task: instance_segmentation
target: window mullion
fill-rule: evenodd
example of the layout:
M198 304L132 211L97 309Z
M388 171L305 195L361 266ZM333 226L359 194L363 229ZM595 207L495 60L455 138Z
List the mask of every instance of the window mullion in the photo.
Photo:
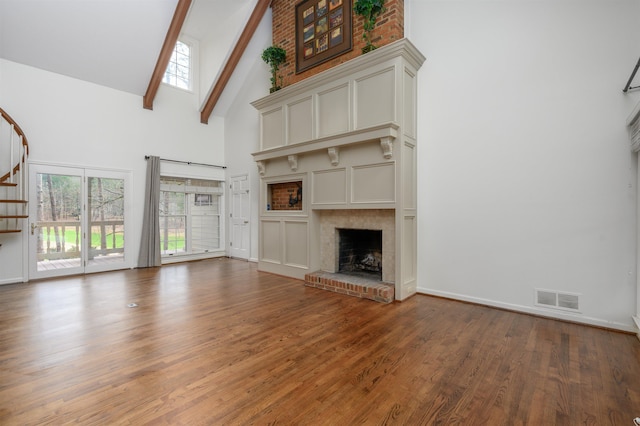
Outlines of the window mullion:
M186 216L185 225L185 230L186 250L189 254L193 253L192 246L193 248L192 241L193 232L192 227L193 222L192 219L192 211L191 207L193 203L193 194L187 192L186 197L186 205L185 212Z

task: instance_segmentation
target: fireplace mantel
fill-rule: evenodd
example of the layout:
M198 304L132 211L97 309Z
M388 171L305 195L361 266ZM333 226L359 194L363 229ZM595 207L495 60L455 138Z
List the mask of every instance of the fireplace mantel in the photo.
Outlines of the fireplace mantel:
M332 257L326 239L328 216L322 212L341 211L340 222L349 222L354 229L383 229L383 260L387 265L383 270L383 280L395 285L395 298L401 300L416 292L417 243L416 239L417 187L417 101L417 73L425 58L408 39L404 39L380 48L269 95L252 103L260 115L260 148L253 156L261 176L259 250L259 269L301 279L308 273L316 271L337 272L327 259ZM275 183L295 181L302 184L302 208L295 212L272 211L268 205L267 187Z
M383 144L390 140L391 142L397 138L399 125L395 123L389 123L361 130L357 130L295 144L281 146L252 154L255 161L265 161L281 157L292 155L297 155L322 150L326 150L333 147L338 147L360 143L364 143L372 141L379 141Z

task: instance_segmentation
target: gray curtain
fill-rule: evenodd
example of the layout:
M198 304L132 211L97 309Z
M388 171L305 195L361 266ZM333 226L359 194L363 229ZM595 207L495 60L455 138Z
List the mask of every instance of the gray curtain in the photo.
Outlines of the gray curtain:
M161 266L160 239L159 207L160 195L160 158L156 156L149 156L147 159L147 164L146 185L144 203L144 213L141 240L138 262L138 267L142 268L147 267Z

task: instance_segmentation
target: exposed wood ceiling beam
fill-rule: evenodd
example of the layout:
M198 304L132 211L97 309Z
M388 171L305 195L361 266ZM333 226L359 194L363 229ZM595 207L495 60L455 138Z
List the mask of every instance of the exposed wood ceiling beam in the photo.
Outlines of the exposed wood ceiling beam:
M258 0L258 1L248 21L234 48L217 79L209 96L201 112L201 123L208 124L208 120L216 104L225 88L242 56L247 46L270 4L272 0Z
M146 92L143 98L143 108L153 110L153 102L161 81L168 65L172 53L176 44L179 35L191 4L192 0L179 0L160 53L153 73Z

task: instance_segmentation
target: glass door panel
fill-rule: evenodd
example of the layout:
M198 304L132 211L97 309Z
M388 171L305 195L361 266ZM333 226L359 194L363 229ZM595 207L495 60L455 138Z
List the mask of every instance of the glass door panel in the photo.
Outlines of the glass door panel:
M97 177L87 177L88 206L88 227L90 231L88 238L88 259L87 266L124 263L124 246L125 242L124 233L124 215L125 183L124 179Z
M70 169L58 170L54 168L48 167L36 171L32 176L32 194L35 194L35 203L30 203L30 217L35 219L30 220L30 269L32 277L56 276L83 272L82 257L83 236L82 215L82 172Z

